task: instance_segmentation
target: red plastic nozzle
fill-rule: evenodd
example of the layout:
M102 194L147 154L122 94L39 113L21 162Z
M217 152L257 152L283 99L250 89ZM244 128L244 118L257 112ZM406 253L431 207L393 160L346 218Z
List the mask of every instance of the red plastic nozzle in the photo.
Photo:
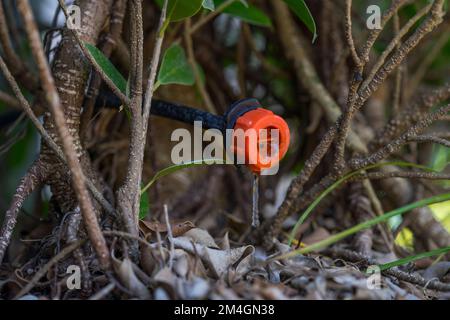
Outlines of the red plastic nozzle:
M288 149L290 141L290 133L289 128L285 120L271 111L262 108L258 108L245 113L238 118L234 126L233 141L233 149L238 157L245 157L245 164L254 172L259 174L263 170L268 169L279 163L286 153ZM245 136L245 148L237 142L240 139L236 137L243 132ZM253 137L256 137L256 144Z

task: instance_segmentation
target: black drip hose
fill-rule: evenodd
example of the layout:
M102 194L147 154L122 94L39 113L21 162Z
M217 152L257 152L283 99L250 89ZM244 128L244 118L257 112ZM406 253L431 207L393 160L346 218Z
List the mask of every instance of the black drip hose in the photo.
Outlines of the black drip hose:
M228 128L233 128L238 118L245 113L261 106L256 99L243 99L236 102L230 106L227 112L223 116L215 115L205 111L174 103L153 99L150 112L154 115L160 116L190 124L194 124L195 121L200 121L204 129L216 129L223 131ZM100 92L95 105L95 109L108 108L119 108L122 104L119 98L114 95L111 91L102 89ZM12 111L0 116L0 128L4 127L14 122L20 115L21 111Z
M223 131L226 127L226 122L225 117L214 115L208 112L177 104L160 100L153 99L152 101L150 110L151 114L168 118L191 124L195 121L202 121L202 127L206 129L213 128ZM109 108L119 108L121 104L120 99L115 96L112 92L101 92L96 102L96 108L108 107Z

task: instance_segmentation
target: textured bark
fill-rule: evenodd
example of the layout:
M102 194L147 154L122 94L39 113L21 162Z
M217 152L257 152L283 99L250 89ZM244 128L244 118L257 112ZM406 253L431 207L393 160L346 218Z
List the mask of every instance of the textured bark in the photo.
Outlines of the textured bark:
M13 197L10 207L6 213L0 234L0 265L2 262L15 227L17 221L17 217L26 199L33 191L36 187L42 183L46 176L47 171L40 160L38 159L31 167L27 173L22 179Z
M56 52L52 68L53 75L63 108L69 132L73 138L77 155L81 159L84 173L96 184L96 179L86 152L81 145L79 134L80 118L86 85L89 75L90 68L71 30L64 28L62 32L62 40ZM52 166L52 173L46 181L50 186L54 197L63 212L71 211L78 205L71 185L67 167L58 159L52 150L43 142L42 146L42 161ZM102 27L107 19L112 0L95 1L81 0L74 3L81 7L81 30L79 30L80 37L83 41L96 44ZM44 117L44 126L54 140L60 143L50 112L45 112Z

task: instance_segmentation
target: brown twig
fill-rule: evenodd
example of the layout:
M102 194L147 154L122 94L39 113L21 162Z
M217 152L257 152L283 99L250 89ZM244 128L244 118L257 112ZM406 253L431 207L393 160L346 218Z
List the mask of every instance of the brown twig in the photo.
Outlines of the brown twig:
M184 24L185 28L184 36L186 45L188 60L194 73L196 85L209 112L216 114L217 112L201 78L200 72L196 62L193 45L191 34L190 29L191 31L191 23L190 19L186 19Z
M346 0L345 3L346 10L345 19L345 32L347 43L351 53L355 66L361 66L362 63L360 59L356 50L352 34L352 0Z
M27 173L22 179L13 197L10 207L6 212L0 233L0 266L2 262L7 248L10 242L11 237L17 221L18 214L25 200L33 191L37 186L43 183L48 172L42 164L40 160L37 160L30 168Z
M429 289L441 291L450 291L450 284L445 283L435 280L428 281L418 274L411 274L400 270L396 267L390 269L384 270L381 272L387 275L392 276L400 280L412 283ZM357 262L362 263L367 266L372 265L378 265L379 263L373 259L360 254L356 252L345 249L339 248L332 248L327 250L323 253L336 257L342 258L352 262Z
M32 73L30 73L28 68L22 59L15 52L10 38L10 34L3 6L4 6L4 3L0 4L0 43L2 47L4 56L4 60L7 62L11 69L12 74L19 79L22 84L30 91L36 91L39 86L37 79Z
M412 142L429 143L434 143L442 145L448 148L450 148L450 141L442 138L431 135L418 135L420 136L416 136L409 138L408 137L408 142Z
M6 104L6 105L17 109L21 109L21 107L20 103L17 99L10 95L2 91L0 91L0 102L2 102Z
M442 22L443 12L443 0L436 0L432 5L429 16L424 21L415 31L391 56L388 61L383 64L383 67L375 68L372 70L379 70L369 76L358 91L358 96L354 103L348 106L347 110L343 115L336 141L336 158L337 168L341 167L344 159L345 146L348 134L350 130L350 125L354 116L364 104L367 100L379 87L385 80L389 74L399 66L413 49L421 42L424 37L432 31ZM396 41L392 41L391 44L394 43L395 48ZM381 59L378 61L385 61ZM364 60L364 54L362 59Z

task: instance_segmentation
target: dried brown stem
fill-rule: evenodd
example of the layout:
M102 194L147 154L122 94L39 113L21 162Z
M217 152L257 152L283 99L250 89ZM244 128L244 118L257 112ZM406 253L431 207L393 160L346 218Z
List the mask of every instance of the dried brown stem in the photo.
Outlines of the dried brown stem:
M386 158L392 154L396 152L406 143L412 138L415 137L432 124L432 123L448 113L450 110L450 104L441 108L435 112L429 115L424 119L413 126L402 135L398 138L394 140L368 156L364 158L355 158L349 161L349 164L352 169L356 170L378 162Z
M0 5L0 43L3 50L4 59L10 67L12 73L28 90L32 91L36 91L39 86L37 79L33 74L29 72L28 66L26 66L23 60L18 56L14 50L11 40L3 5L3 1Z
M396 267L382 271L386 275L392 276L400 280L412 283L429 289L441 291L450 291L450 284L445 283L435 280L428 281L418 274L411 274L400 270ZM345 259L349 261L354 262L362 263L367 266L372 265L376 265L380 263L370 258L350 250L339 248L333 248L331 249L327 249L326 254L330 254L331 256Z
M350 50L355 66L361 66L362 62L357 53L354 42L352 34L352 0L346 0L345 3L346 10L345 19L345 34L348 46Z
M351 123L354 116L367 100L379 87L386 79L388 75L400 65L408 55L421 41L425 36L431 32L442 22L443 12L443 0L436 0L431 7L430 14L408 39L395 51L387 62L381 67L373 75L369 76L370 81L362 85L358 92L358 96L353 104L349 105L346 111L343 115L340 125L338 135L336 142L336 158L337 168L342 167L342 163L344 159L345 146Z

